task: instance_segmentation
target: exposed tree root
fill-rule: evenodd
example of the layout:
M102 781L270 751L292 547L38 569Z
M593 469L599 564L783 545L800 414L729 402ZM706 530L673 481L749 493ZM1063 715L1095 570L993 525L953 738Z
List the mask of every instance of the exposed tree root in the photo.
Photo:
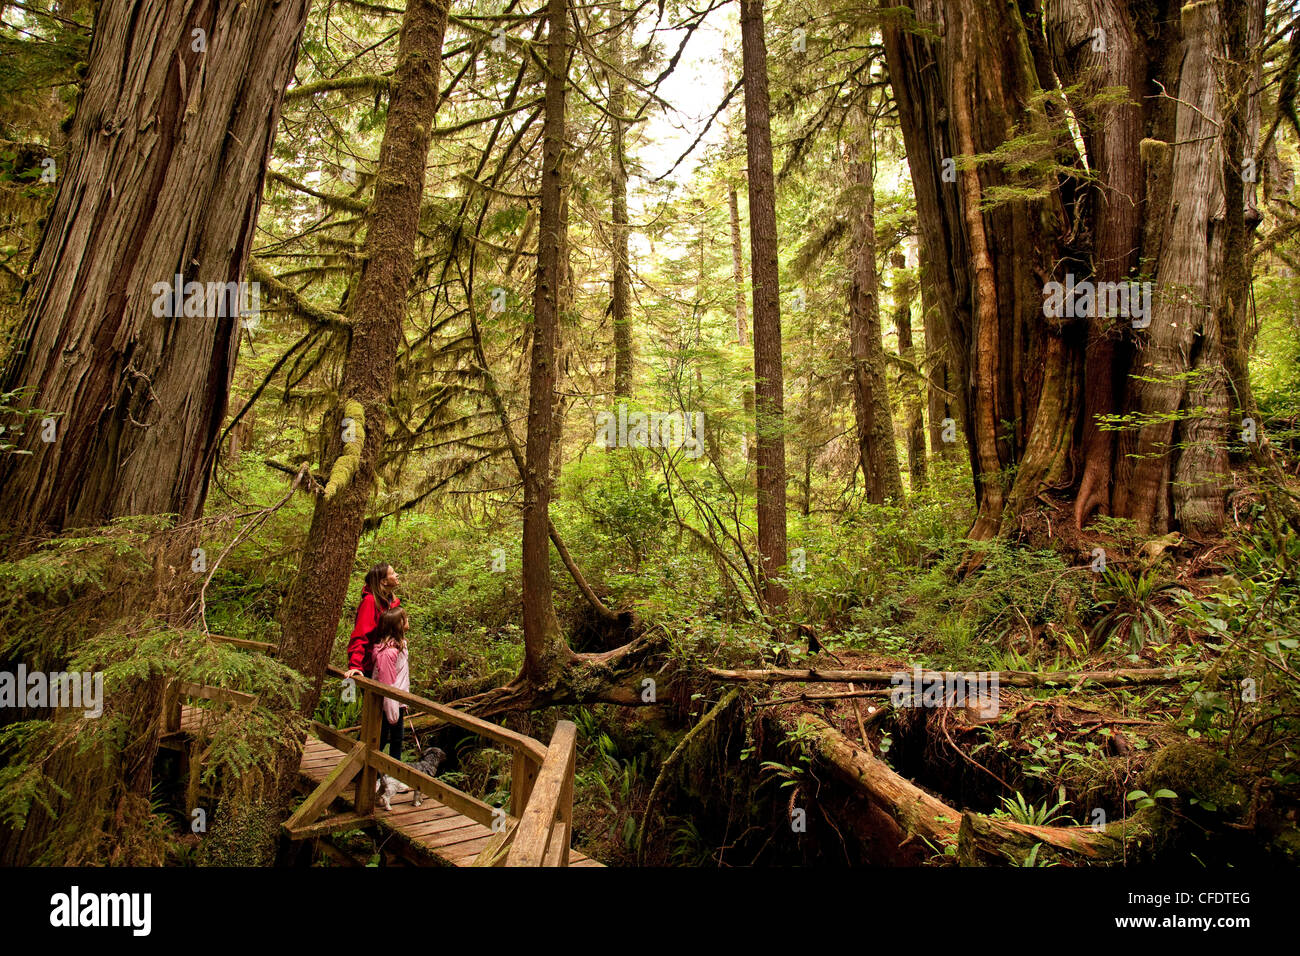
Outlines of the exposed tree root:
M452 702L448 706L485 718L507 713L567 704L590 703L608 703L626 706L646 706L656 701L645 694L643 681L654 676L648 665L656 652L662 649L663 637L642 636L618 648L601 653L573 654L552 666L547 680L539 681L522 672L506 685Z

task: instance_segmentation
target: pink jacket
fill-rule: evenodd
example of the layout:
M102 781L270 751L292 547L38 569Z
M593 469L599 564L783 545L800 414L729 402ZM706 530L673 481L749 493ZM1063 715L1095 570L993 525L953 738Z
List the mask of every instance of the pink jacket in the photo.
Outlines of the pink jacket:
M374 653L374 670L373 679L403 691L410 691L408 658L408 650L399 646L376 646ZM390 698L384 698L383 709L386 721L391 724L398 723L401 719L400 708L405 710L405 706Z

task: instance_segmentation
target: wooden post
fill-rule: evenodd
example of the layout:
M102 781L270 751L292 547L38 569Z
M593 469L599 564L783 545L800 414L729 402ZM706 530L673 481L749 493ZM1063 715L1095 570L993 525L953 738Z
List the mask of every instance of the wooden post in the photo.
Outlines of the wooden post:
M200 738L196 736L189 741L189 745L185 750L186 778L187 782L185 800L185 807L187 815L192 815L195 808L199 807L200 795L200 781L202 773L203 756L206 751Z
M563 786L557 810L557 824L552 839L561 839L561 846L558 865L565 868L569 865L569 853L572 834L573 815L572 811L574 780L576 757L576 735L571 740Z
M518 818L522 816L535 783L540 766L528 753L521 749L515 749L511 777L511 815Z
M367 758L378 750L382 723L382 696L374 691L362 690L363 697L362 720L359 742L365 745ZM373 812L377 774L368 758L359 775L355 800L355 807L358 814L367 815Z
M347 755L334 768L281 827L291 833L300 828L316 822L319 817L328 810L334 799L341 795L348 785L363 769L365 760L365 745L358 741ZM370 793L373 799L373 783Z
M164 722L163 729L163 734L174 733L180 730L181 720L180 681L176 680L169 683L164 692L163 715Z

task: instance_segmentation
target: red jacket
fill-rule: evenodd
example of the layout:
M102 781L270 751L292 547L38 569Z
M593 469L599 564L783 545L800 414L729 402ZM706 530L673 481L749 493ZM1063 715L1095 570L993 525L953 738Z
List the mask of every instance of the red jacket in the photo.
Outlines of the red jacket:
M382 610L368 586L364 586L348 648L348 669L360 669L366 676L370 676L373 666L373 648L380 617ZM400 605L400 599L394 595L389 607L396 607Z

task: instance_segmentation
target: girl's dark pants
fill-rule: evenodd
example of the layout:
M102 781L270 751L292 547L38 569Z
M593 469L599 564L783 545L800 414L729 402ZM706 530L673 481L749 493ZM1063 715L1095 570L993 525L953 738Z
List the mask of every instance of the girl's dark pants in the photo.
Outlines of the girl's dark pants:
M382 752L386 744L389 745L389 754L395 759L400 761L402 757L403 727L403 721L399 711L399 719L395 724L389 723L385 717L381 731L379 750Z

